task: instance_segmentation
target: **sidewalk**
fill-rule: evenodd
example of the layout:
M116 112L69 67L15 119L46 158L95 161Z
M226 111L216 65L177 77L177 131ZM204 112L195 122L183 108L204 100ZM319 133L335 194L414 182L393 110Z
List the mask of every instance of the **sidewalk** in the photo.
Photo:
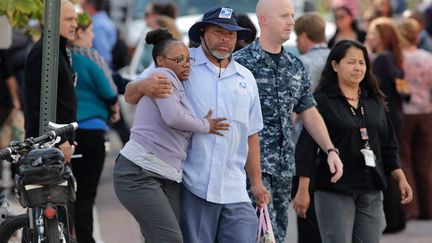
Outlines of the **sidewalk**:
M98 243L136 243L143 242L139 228L133 217L124 209L118 200L114 192L112 181L112 170L117 153L120 148L120 144L115 136L111 136L111 152L108 152L98 191L98 195L96 200L95 229L95 238ZM409 221L405 230L395 234L383 235L382 243L432 243L432 219L425 221ZM287 236L284 243L297 243L297 232L294 212L290 207L289 216L289 224ZM9 195L13 205L14 212L18 213L23 211L16 202L13 197L15 195Z
M108 154L98 193L97 201L96 203L98 208L100 228L102 237L104 243L129 243L142 242L140 231L138 226L133 218L121 205L118 201L113 190L112 179L112 170L116 153L120 147L114 136L110 136L113 137L111 145L112 151ZM395 234L388 234L383 236L382 243L432 243L432 220L426 221L411 221L407 223L407 228L402 232ZM290 216L287 237L285 243L297 243L297 232L294 211L290 209L289 218Z

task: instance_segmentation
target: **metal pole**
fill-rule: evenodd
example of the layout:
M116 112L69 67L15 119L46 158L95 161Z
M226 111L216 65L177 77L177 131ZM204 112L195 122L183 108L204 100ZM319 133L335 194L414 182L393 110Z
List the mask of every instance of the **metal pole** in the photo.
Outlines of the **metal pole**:
M39 134L46 133L48 130L48 122L51 121L56 122L57 93L58 77L59 44L59 30L60 8L60 0L45 0L44 22L43 41L43 52L42 67L41 88L40 113Z

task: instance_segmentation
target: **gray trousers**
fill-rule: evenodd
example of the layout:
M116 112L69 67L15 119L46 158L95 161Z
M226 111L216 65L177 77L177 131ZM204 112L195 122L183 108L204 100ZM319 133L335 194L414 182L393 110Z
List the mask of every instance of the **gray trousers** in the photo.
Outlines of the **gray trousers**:
M136 165L121 155L119 155L113 170L114 187L117 197L126 209L132 214L139 224L146 243L179 243L183 242L182 235L179 224L180 216L180 202L181 184L167 179L161 176L146 170Z
M319 226L321 238L323 243L379 243L386 224L383 208L383 195L381 191L351 195L349 194L336 193L320 191L314 192L316 214Z

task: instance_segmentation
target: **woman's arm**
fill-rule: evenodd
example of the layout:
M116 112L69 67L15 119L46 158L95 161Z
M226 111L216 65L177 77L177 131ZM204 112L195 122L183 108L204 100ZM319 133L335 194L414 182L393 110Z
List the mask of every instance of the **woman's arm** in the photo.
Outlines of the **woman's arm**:
M306 218L306 213L310 205L310 193L309 195L310 177L300 176L299 185L297 192L293 201L293 208L298 215L298 216L302 218Z
M408 183L405 176L404 171L403 173L402 169L397 169L393 171L392 170L391 174L393 178L397 181L401 195L401 203L403 204L407 204L411 202L413 197L413 194L412 189Z

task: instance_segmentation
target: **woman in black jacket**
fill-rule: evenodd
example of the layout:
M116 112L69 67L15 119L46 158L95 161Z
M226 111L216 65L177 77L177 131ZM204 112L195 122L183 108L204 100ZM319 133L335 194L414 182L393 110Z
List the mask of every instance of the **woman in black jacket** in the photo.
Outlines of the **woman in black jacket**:
M358 242L378 243L385 226L382 191L387 187L386 174L391 174L398 183L401 194L401 202L405 204L412 200L412 191L400 167L396 137L387 113L383 94L380 90L378 83L371 73L371 69L366 48L357 41L344 40L337 43L330 53L315 93L318 108L324 119L332 141L339 150L322 151L307 132L303 130L298 141L296 149L296 162L297 174L300 178L299 189L295 197L293 206L299 217L304 217L309 205L309 194L308 190L310 178L314 180L313 186L315 201L315 206L321 237L324 243L335 243ZM344 165L344 174L340 180L335 183L330 182L331 175L326 160L328 152L339 152Z

